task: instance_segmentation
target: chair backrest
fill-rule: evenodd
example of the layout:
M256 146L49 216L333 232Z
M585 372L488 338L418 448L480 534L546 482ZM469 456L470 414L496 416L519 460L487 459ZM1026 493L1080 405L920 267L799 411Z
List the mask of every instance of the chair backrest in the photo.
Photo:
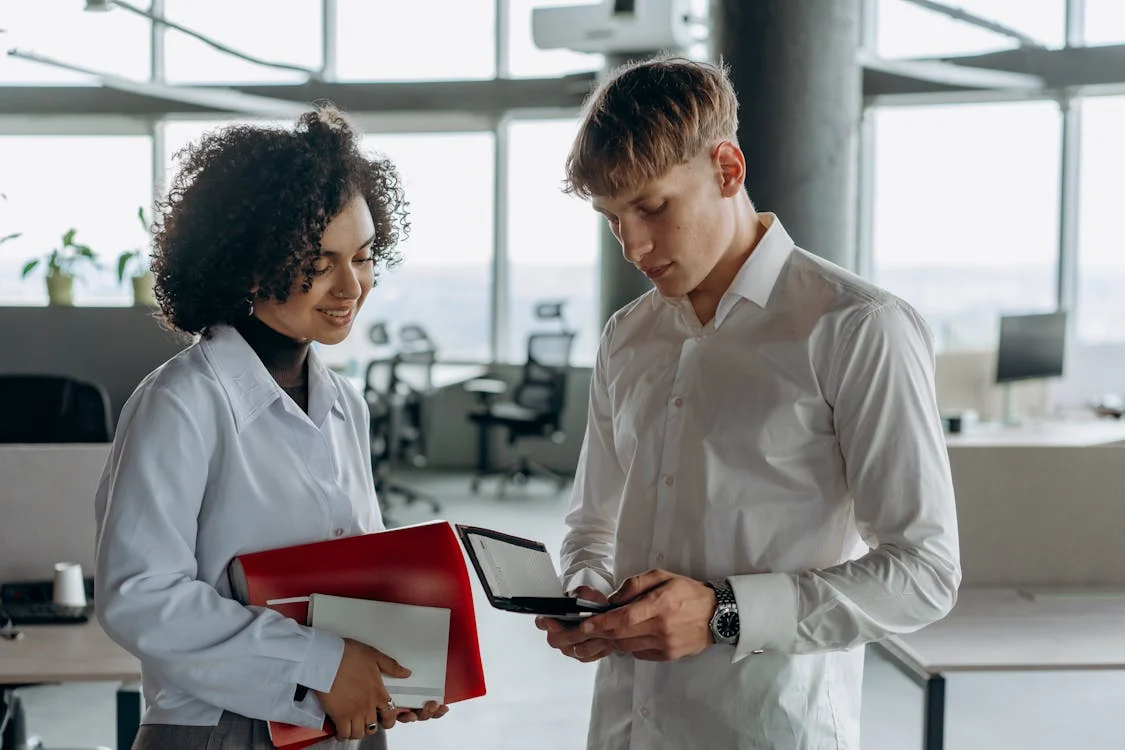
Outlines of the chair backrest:
M516 403L543 416L558 419L565 406L565 399L571 352L576 334L572 331L534 333L529 335L527 343L527 356L521 380L516 389L513 398Z
M111 421L109 399L105 389L98 384L60 375L34 374L0 374L0 443L103 443L112 441L113 429Z

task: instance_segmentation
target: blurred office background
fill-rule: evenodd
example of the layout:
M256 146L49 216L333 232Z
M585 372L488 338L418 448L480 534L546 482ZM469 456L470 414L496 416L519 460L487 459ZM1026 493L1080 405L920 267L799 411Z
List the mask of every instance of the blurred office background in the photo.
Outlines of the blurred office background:
M365 131L365 146L394 160L404 178L413 227L398 268L382 273L347 342L320 352L377 402L388 386L370 368L423 341L425 374L419 379L404 372L386 407L395 412L373 453L388 489L387 516L403 524L435 517L490 522L558 544L567 494L531 471L469 487L487 437L491 469L527 459L565 479L573 471L583 431L590 371L606 312L644 288L644 280L625 269L596 212L561 190L563 167L583 98L606 66L650 52L580 41L544 49L533 38L533 13L580 4L575 0L0 0L0 228L0 373L55 373L95 382L106 391L112 420L139 379L184 344L161 330L116 266L122 254L149 246L137 210L147 212L174 172L176 151L211 129L239 121L286 125L313 99L332 99ZM776 210L801 244L901 295L920 310L936 335L941 409L985 423L1001 419L1006 395L1034 420L1080 421L1111 413L1125 387L1125 265L1120 223L1125 151L1125 3L1118 0L635 0L590 4L610 24L679 28L679 54L729 62L740 96L751 193L763 210ZM967 686L949 747L1057 747L1079 724L1063 722L1064 736L1026 727L1027 706L1048 705L1059 693L1100 696L1094 712L1111 710L1100 684L1024 682ZM537 427L539 440L508 440L504 422L484 428L470 417L512 397L527 371L531 333L569 333L558 413ZM524 706L512 685L493 684L511 700L484 718L465 706L479 732L502 732L514 709L538 747L557 734L561 748L582 741L590 672L559 666L559 688ZM1066 311L1065 370L1002 389L995 378L1001 316ZM873 657L864 748L912 747L916 707L899 693L894 672ZM71 304L51 304L40 268L21 278L24 265L60 246L71 229L70 245L88 246L101 263L80 268ZM35 690L27 698L36 720L100 705L91 693ZM510 617L484 611L497 650L529 639ZM87 724L63 722L38 731L78 743ZM996 715L982 708L997 689L1024 696ZM549 701L552 730L538 736L534 717ZM455 738L456 711L433 735ZM408 485L434 503L391 490ZM1084 747L1113 747L1096 732ZM652 20L656 8L676 17ZM824 100L836 85L840 102Z

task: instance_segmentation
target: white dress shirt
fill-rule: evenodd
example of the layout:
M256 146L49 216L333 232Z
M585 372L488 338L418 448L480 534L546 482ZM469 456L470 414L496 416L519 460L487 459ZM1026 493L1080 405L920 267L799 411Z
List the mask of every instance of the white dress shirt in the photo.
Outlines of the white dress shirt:
M303 626L266 608L244 606L233 600L226 572L231 558L242 553L380 530L382 523L375 495L367 444L368 414L361 395L321 362L313 349L308 354L309 414L283 392L254 351L233 328L223 326L165 363L140 384L122 411L113 447L97 492L97 615L109 636L141 659L147 724L216 725L224 709L252 718L320 727L325 714L311 689L301 703L293 701L296 685L329 691L344 650L341 638Z
M687 298L668 300L651 291L616 313L603 332L591 387L589 415L562 552L563 578L568 591L585 583L608 593L630 576L657 567L700 580L730 579L739 607L742 632L737 646L712 645L696 656L660 664L617 654L599 661L588 747L600 750L714 748L797 750L858 750L863 643L915 630L945 615L955 600L960 573L953 488L933 384L933 353L930 332L919 315L902 300L795 246L775 216L762 214L767 231L722 298L712 321L701 326Z

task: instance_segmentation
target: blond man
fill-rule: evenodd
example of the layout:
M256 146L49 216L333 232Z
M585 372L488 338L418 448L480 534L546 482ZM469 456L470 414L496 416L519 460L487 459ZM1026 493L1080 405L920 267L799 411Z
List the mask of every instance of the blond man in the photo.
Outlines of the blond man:
M550 645L582 663L598 661L588 747L645 750L698 748L802 750L858 750L863 644L896 633L910 632L944 616L955 601L960 572L952 482L934 393L932 337L919 315L902 300L794 245L777 216L757 212L744 187L749 165L736 139L738 102L723 68L677 58L626 65L593 92L567 162L569 188L606 217L627 258L655 287L617 312L604 328L591 385L588 420L562 551L565 584L571 593L620 605L577 626L538 618Z

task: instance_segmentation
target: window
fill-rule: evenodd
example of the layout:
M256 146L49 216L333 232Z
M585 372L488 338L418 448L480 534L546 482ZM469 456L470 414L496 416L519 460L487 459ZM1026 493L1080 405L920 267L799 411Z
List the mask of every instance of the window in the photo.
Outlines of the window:
M1086 99L1083 103L1078 257L1079 263L1076 320L1079 339L1092 344L1125 341L1125 238L1121 226L1121 175L1125 170L1125 148L1120 135L1125 131L1125 97Z
M1057 300L1056 287L1061 119L1056 104L1048 102L889 108L875 112L875 180L873 258L876 281L917 307L927 317L940 349L987 349L994 346L1000 312L1030 312L1054 309Z
M83 305L131 305L131 289L118 286L114 269L119 252L147 245L148 239L136 218L137 207L151 204L151 140L143 136L0 136L0 162L4 167L0 190L8 199L0 202L0 236L19 231L23 236L0 247L0 304L46 304L42 268L23 281L19 274L24 263L59 246L61 236L71 228L76 229L75 242L88 245L98 256L103 270L85 274L74 286L75 303Z
M510 157L508 211L508 248L509 270L508 301L509 331L508 360L521 363L526 358L526 337L531 330L555 328L555 322L534 319L533 304L539 300L566 299L564 311L567 325L578 332L571 360L577 364L592 364L596 354L601 328L599 313L599 247L598 216L584 200L562 193L565 159L578 126L573 119L512 122L509 128Z
M31 52L98 71L140 80L149 78L151 50L149 22L140 16L118 9L108 12L84 12L80 2L54 3L31 3L18 0L0 0L0 28L4 29L0 53L9 48ZM17 84L60 84L81 85L90 83L90 76L0 54L0 85Z
M580 53L562 49L542 50L535 45L532 34L532 9L536 7L575 5L582 4L580 0L509 0L509 32L508 47L510 75L514 77L553 77L578 72L598 70L604 66L604 57L599 54Z
M365 81L486 79L495 76L495 0L412 0L405 2L358 0L338 0L337 74L340 79Z
M877 35L877 51L883 57L920 57L970 54L1017 47L1017 40L929 10L904 0L878 0ZM1065 38L1065 0L962 0L953 4L964 10L1015 29L1049 46L1062 46Z
M270 0L240 0L236 2L221 0L166 0L164 14L166 18L247 55L267 61L320 70L322 60L321 3L317 0L288 0L282 8ZM301 82L307 78L306 74L254 64L214 49L200 41L173 29L165 31L166 80L173 83L206 83Z
M398 247L403 263L391 270L383 269L355 324L355 331L345 343L325 351L325 357L334 363L355 359L361 362L368 358L367 330L376 321L385 322L395 344L403 323L421 323L435 343L441 360L487 361L490 356L491 305L491 263L493 252L493 142L491 133L443 133L418 135L375 134L365 137L365 147L390 159L398 169L410 207L411 236Z
M1125 5L1119 0L1085 0L1085 42L1091 45L1116 44L1125 42Z

